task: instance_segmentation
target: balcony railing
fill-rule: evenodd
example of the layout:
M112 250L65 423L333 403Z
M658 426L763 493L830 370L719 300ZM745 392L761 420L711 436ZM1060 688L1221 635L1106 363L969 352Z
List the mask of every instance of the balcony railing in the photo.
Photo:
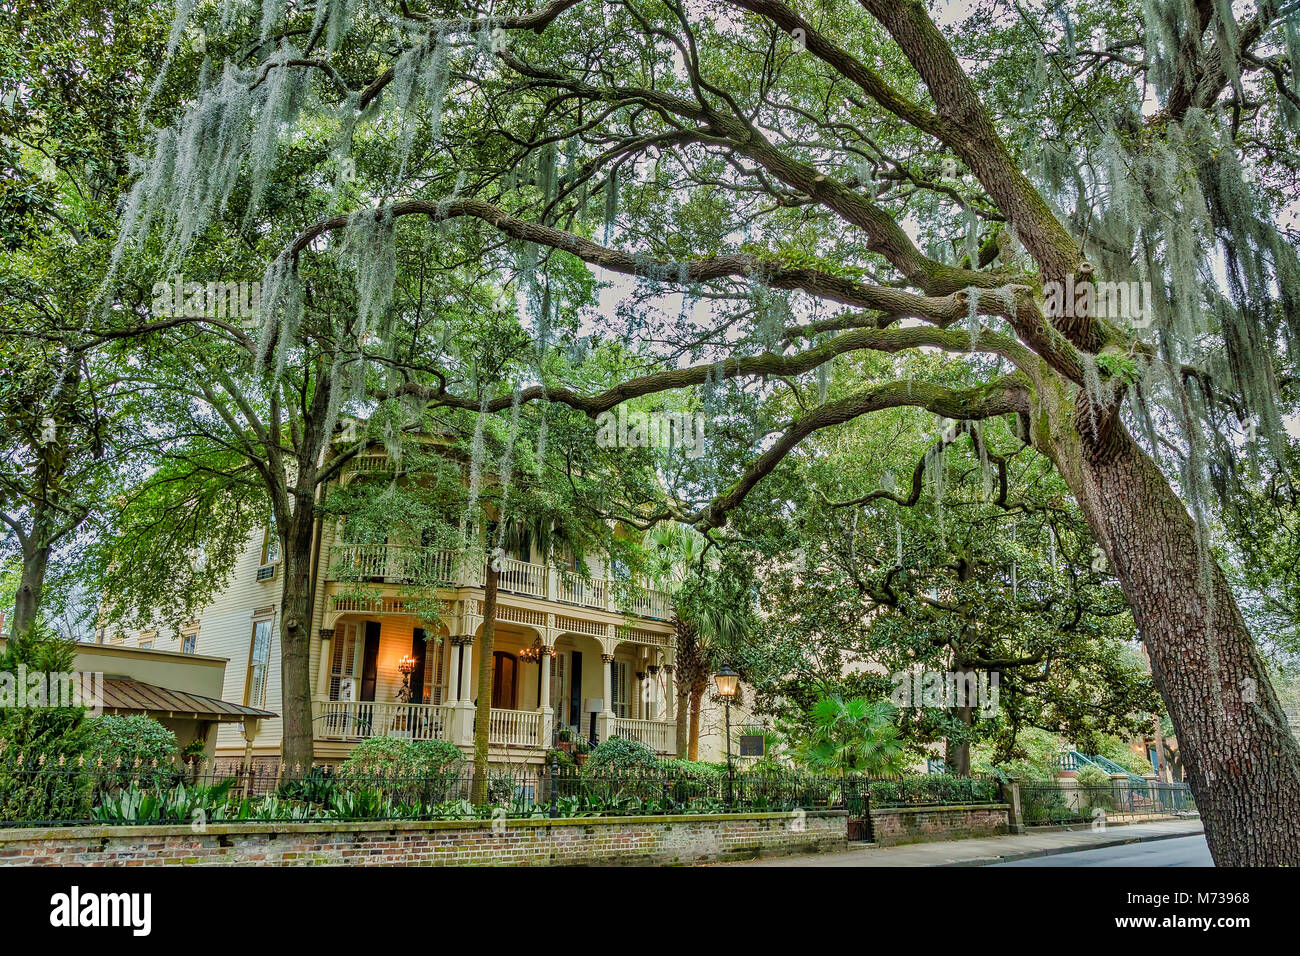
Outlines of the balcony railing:
M381 545L343 545L330 548L330 580L357 580L399 584L426 583L433 585L455 583L457 576L456 551Z
M675 752L675 724L667 721L622 718L615 717L611 724L611 734L641 742L656 752L671 754Z
M462 552L394 545L335 545L330 550L329 580L360 581L393 584L425 584L431 586L483 586L487 566L473 569ZM667 594L661 590L633 588L627 608L620 603L616 583L606 578L584 579L566 569L508 558L501 561L498 582L499 590L575 606L622 613L628 608L636 616L665 621L671 616L671 603Z
M315 706L317 711L314 721L315 736L319 739L358 740L381 736L401 736L422 740L449 739L451 708L445 705L360 701L318 701Z

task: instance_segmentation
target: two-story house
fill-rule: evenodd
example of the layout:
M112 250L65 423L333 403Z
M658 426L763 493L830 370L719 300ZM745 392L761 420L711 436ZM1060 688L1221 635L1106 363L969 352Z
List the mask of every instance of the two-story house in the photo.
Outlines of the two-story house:
M472 747L485 598L483 553L429 548L410 543L357 544L347 542L344 519L319 522L313 566L311 672L316 759L325 762L341 761L359 741L379 734L450 740L469 752ZM604 739L613 734L634 738L667 755L674 751L673 632L667 595L651 588L618 588L604 568L590 566L587 578L551 561L532 544L525 543L512 554L498 555L499 585L492 663L490 742L493 762L540 762L563 728L575 739ZM274 537L269 531L250 537L226 588L191 623L170 634L154 631L102 635L99 639L230 658L223 698L281 714L280 603L283 578ZM281 719L263 720L250 746L238 726L221 727L216 744L217 757L278 757L281 744ZM344 483L392 468L384 454L362 454L347 466ZM440 608L434 622L427 613L432 603Z

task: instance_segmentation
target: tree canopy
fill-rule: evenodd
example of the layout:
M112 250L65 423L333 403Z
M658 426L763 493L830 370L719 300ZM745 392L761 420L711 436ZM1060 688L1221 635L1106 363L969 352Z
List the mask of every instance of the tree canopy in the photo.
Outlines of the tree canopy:
M192 461L192 439L222 447L271 511L285 550L286 753L310 756L303 555L324 483L374 432L329 456L341 414L367 418L389 447L453 414L469 436L468 475L482 474L487 417L502 418L524 461L545 462L555 408L591 418L626 404L705 415L707 455L666 454L657 464L661 493L628 501L623 519L637 527L678 520L721 544L741 544L752 507L789 520L877 617L869 636L896 651L921 639L984 663L1071 653L1116 692L1135 689L1115 655L1115 588L1093 568L1093 546L1120 588L1177 732L1216 860L1296 862L1300 753L1227 574L1233 502L1275 491L1291 460L1300 270L1286 204L1296 190L1298 12L1270 0L1238 8L1216 1L937 5L891 0L558 0L478 6L364 0L178 3L159 62L108 84L129 93L144 129L96 303L81 316L41 319L73 351L129 339L146 359L130 368L159 409L169 460ZM796 488L768 497L784 468L830 435L876 430L901 436L893 489L871 467L803 477L823 498L814 508ZM162 317L151 306L178 274L185 281L261 281L257 324L210 314L210 300ZM889 524L919 521L875 504L915 505L907 476L930 484L934 509L889 562ZM1077 720L1089 700L1065 683L1034 704L1043 722ZM966 455L967 489L993 483L977 506L947 509L948 475ZM35 185L11 202L24 211L47 201ZM926 627L891 637L890 625L919 615ZM1276 797L1263 808L1249 796L1267 786ZM1020 498L1001 487L1004 460Z

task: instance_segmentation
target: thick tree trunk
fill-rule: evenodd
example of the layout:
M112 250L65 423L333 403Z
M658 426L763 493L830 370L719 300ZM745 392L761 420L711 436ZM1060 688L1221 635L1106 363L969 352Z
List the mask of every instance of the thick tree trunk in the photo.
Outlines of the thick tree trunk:
M310 673L311 617L311 570L315 520L314 501L311 496L299 496L287 530L282 541L284 582L281 603L281 681L282 755L285 766L291 771L310 768L314 759L314 738Z
M673 620L677 650L675 674L677 698L675 710L675 738L676 754L679 759L690 759L691 721L692 714L690 706L692 688L698 683L698 673L700 666L698 659L698 636L693 626L687 621L674 615Z
M1211 852L1218 865L1300 865L1300 746L1291 734L1257 646L1247 628L1223 574L1212 556L1199 549L1193 520L1154 461L1117 425L1100 460L1091 460L1074 427L1057 428L1050 453L1072 489L1125 592L1150 657L1154 678L1172 718L1187 776L1203 819Z
M688 751L688 759L692 761L698 761L701 711L704 689L700 687L692 687L690 693L690 717Z
M675 739L676 755L681 759L686 759L688 754L690 711L690 694L689 687L679 681L676 692L675 721Z
M34 546L24 548L19 582L14 599L14 612L10 632L15 635L26 634L37 621L50 557L49 546ZM32 540L43 534L39 529L33 532Z
M499 573L493 566L489 557L485 579L484 620L477 643L480 657L478 670L476 712L474 734L473 779L471 800L476 807L487 803L488 767L490 739L490 720L493 680L494 629L497 600Z
M962 777L969 777L971 773L970 758L970 741L968 736L960 739L956 738L946 738L945 743L945 752L944 761L946 773ZM968 705L952 709L951 715L969 728L973 720L973 707Z

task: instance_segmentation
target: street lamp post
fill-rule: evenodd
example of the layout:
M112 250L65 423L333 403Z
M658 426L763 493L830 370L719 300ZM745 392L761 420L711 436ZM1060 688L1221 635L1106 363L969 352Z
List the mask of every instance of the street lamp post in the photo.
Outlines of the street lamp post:
M730 704L732 699L737 693L739 685L739 674L729 667L724 665L715 676L715 681L719 695L723 698L725 706L726 724L726 748L728 779L727 798L728 808L732 806L734 799L734 777L731 748Z

